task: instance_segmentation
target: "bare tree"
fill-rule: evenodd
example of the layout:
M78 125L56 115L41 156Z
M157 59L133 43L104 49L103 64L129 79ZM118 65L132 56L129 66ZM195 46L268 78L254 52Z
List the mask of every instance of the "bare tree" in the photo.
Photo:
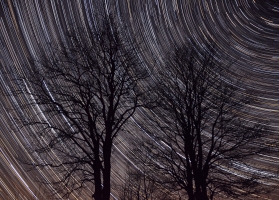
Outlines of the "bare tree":
M67 34L65 42L55 45L50 45L50 50L39 58L31 62L31 70L22 83L25 87L25 93L29 99L30 104L37 113L36 117L30 116L24 120L24 125L35 130L39 139L30 149L34 155L40 155L37 160L33 163L35 167L44 167L59 173L59 178L55 182L61 188L61 192L67 196L86 187L94 187L92 197L98 200L110 200L111 180L111 158L114 140L124 128L130 118L141 104L145 93L139 85L148 77L147 71L139 60L136 49L120 27L111 17L105 17L93 28L81 29ZM56 156L50 157L50 153Z
M164 69L158 75L158 80L155 93L158 98L158 107L151 110L154 115L150 119L153 123L150 130L147 125L145 131L153 138L143 142L143 151L141 151L150 161L145 161L159 177L165 177L157 181L176 191L184 191L190 200L211 199L217 194L235 197L260 192L259 187L263 185L258 180L266 176L248 164L249 158L259 153L267 150L262 138L269 133L264 120L260 121L248 114L250 113L248 105L254 101L248 90L244 91L239 87L240 79L233 80L227 70L227 66L222 65L213 49L208 48L202 49L191 45L178 48L171 55ZM153 127L159 127L158 131Z

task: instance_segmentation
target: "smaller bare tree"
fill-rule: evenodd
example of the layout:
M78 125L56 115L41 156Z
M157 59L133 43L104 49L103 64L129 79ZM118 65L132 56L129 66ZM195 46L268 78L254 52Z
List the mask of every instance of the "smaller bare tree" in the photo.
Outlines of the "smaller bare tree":
M248 105L254 102L248 90L243 91L239 88L240 80L234 81L228 73L227 67L218 62L213 49L206 51L191 44L176 49L171 55L164 68L158 75L158 80L155 93L158 98L158 107L151 110L154 115L149 119L154 123L150 127L143 125L152 138L142 144L145 150L141 152L146 155L147 161L144 162L162 179L156 180L173 190L185 192L190 200L211 199L220 194L234 197L261 192L262 185L259 180L265 177L264 173L258 171L248 164L249 159L261 152L265 152L267 149L263 138L271 133L266 125L266 121L260 121L250 115L249 119L245 113L250 113Z

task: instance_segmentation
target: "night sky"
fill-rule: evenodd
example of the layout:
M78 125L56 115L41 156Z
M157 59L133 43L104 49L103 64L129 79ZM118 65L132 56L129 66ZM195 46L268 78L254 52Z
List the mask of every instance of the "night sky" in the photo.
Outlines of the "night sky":
M54 179L59 179L59 175L52 171L44 169L29 172L26 167L19 162L18 158L30 161L38 155L29 155L25 149L27 146L31 147L36 136L36 129L18 126L18 119L23 119L28 115L35 115L40 111L40 107L30 108L23 111L22 106L31 99L23 95L16 95L14 91L19 91L24 87L17 82L17 77L28 72L29 66L28 61L31 57L38 58L41 52L47 52L48 44L65 40L65 31L73 27L77 30L81 27L95 27L96 13L112 13L116 16L116 20L127 27L125 31L130 35L136 37L141 50L139 56L147 68L157 71L159 67L154 68L154 60L156 60L156 66L160 66L168 52L175 44L180 44L192 41L203 47L209 44L217 49L219 56L233 63L229 69L231 76L236 78L244 76L241 87L244 95L246 90L253 90L255 96L261 104L251 106L250 113L246 113L244 117L247 121L251 115L267 119L278 133L279 112L279 2L275 0L73 0L69 1L49 0L0 0L0 123L0 199L6 200L13 199L46 199L46 194L54 189L50 185L46 186L34 181L39 180L50 181ZM125 152L129 150L129 142L127 134L123 133L118 136L112 161L113 168L112 173L114 183L122 183L123 171L126 162ZM243 166L238 166L239 170L254 170L258 167L263 168L273 175L278 169L279 159L277 155L262 155L254 160L255 168L248 169ZM71 199L90 199L90 187L80 195L73 195ZM146 134L139 126L134 140L139 139ZM135 125L137 120L144 120L143 112L138 112L134 120ZM270 138L266 137L266 143L270 144L277 141L276 137ZM279 184L279 177L267 183L271 185ZM112 195L117 196L117 189L112 187ZM48 159L56 155L50 153L48 158L41 158Z

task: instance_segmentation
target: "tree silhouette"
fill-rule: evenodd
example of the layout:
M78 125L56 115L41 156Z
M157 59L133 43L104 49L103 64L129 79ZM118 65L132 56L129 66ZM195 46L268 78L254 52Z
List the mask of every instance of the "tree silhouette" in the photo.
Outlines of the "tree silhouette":
M149 120L153 123L150 127L142 125L151 137L142 143L142 149L136 159L149 160L144 162L161 178L156 180L173 190L185 192L190 200L211 199L217 194L236 197L242 195L252 194L253 192L260 193L263 186L258 180L266 175L248 165L249 158L261 152L267 151L267 147L264 143L263 137L270 133L265 121L254 118L249 114L249 104L255 103L249 90L243 91L239 86L241 79L234 80L228 72L227 65L223 65L221 61L217 61L217 53L211 48L201 49L191 43L189 46L177 47L168 60L165 67L158 74L158 81L154 92L158 98L158 107L151 109L152 116ZM158 127L158 131L153 127Z
M99 20L96 28L71 31L67 34L63 43L55 45L51 44L48 52L40 57L31 61L31 71L22 80L25 94L29 99L30 104L37 113L36 117L31 117L23 119L24 127L32 128L37 134L37 138L29 149L34 155L40 155L32 164L36 167L42 167L51 169L60 175L53 183L65 197L86 187L94 186L92 198L99 200L110 200L111 180L111 159L113 144L116 137L124 128L130 118L135 112L138 107L142 106L143 98L147 93L139 85L149 77L147 71L139 60L132 42L128 40L124 32L111 16L106 16Z

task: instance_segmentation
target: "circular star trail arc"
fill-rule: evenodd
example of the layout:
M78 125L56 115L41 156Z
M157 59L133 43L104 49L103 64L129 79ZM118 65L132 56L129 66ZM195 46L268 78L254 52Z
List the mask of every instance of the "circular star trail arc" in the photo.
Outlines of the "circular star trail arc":
M30 108L27 113L19 106L31 100L22 95L15 95L11 92L22 89L16 80L16 74L25 74L28 70L28 58L33 57L39 57L41 51L47 52L48 43L65 41L64 33L72 27L77 30L81 27L96 27L96 13L106 12L114 14L119 22L127 27L127 33L137 38L141 50L139 56L147 67L153 68L154 59L158 62L156 66L160 66L164 61L164 57L174 44L181 44L191 40L202 46L209 44L213 46L227 58L234 61L230 71L232 76L245 76L242 86L245 96L245 89L253 89L262 106L251 106L252 115L265 116L270 120L270 124L278 130L279 108L279 69L278 65L279 57L279 3L274 0L184 0L103 0L87 0L65 1L51 0L47 1L29 0L1 0L0 13L0 81L1 92L0 133L0 199L44 199L47 192L53 190L51 185L46 186L34 182L34 178L43 180L60 179L59 175L53 171L40 169L30 172L18 161L19 157L31 161L37 155L30 155L24 148L32 143L32 138L36 133L35 129L20 128L17 123L17 119L29 115L35 115L35 108ZM121 182L125 165L125 152L130 150L128 136L124 134L119 136L113 160L113 169L112 174L114 183ZM275 155L261 155L257 162L258 166L266 169L273 173L278 168L279 158ZM133 120L138 127L138 133L145 134L141 129L137 121L144 120L145 111L141 110L135 116ZM81 195L73 194L72 199L90 199L90 188ZM278 179L270 180L270 184L278 184ZM267 138L267 142L272 143L277 138ZM114 187L111 194L117 198L117 193ZM244 166L238 165L239 170L248 170Z

